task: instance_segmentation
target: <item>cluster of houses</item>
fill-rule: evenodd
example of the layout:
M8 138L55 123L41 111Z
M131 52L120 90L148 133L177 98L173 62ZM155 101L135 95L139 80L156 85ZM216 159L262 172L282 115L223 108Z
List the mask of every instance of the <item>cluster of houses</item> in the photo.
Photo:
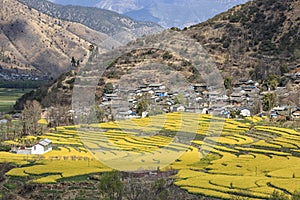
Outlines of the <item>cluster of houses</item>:
M221 91L214 90L205 84L198 84L190 85L184 90L172 91L165 85L161 83L152 83L139 85L137 88L133 88L127 89L114 87L114 92L109 94L103 94L101 106L104 107L109 107L114 111L113 115L117 119L138 118L138 104L141 100L146 98L149 105L147 111L142 113L142 117L145 117L149 114L155 114L173 112L184 112L209 113L223 117L232 117L232 111L237 111L241 117L252 116L251 110L257 100L262 98L265 92L261 92L260 86L258 82L251 80L240 80L234 84L230 94L226 94ZM299 118L299 107L281 106L279 107L285 111L289 111L293 118ZM284 113L279 110L277 105L271 112L270 117L276 118L279 115Z
M297 71L293 73L286 73L285 72L284 77L290 78L288 79L292 80L293 83L297 85L300 85L300 71Z
M49 80L49 77L45 75L43 76L33 75L25 73L10 73L0 72L0 80L10 81L19 80L27 80L34 81L45 80Z

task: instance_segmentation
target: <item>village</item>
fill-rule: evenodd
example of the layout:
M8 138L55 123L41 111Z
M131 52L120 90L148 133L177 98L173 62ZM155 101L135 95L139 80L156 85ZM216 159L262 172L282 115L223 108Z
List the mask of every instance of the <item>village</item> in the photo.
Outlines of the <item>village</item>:
M230 118L241 118L255 115L268 116L272 119L282 119L289 120L300 119L300 108L288 100L289 92L287 87L277 87L272 90L269 88L265 91L262 90L262 85L256 81L250 80L242 80L242 79L231 85L230 91L226 90L225 94L220 91L215 91L205 84L191 84L186 90L176 91L172 91L165 85L161 83L152 83L139 85L137 88L121 88L114 85L113 90L108 93L104 93L100 107L104 110L109 110L114 117L112 118L119 120L124 119L144 117L163 113L176 112L192 112L206 114L213 114L221 117ZM300 72L292 74L284 74L288 78L293 82L292 87L298 88L300 84ZM270 93L276 94L273 100L264 100L264 96ZM267 104L264 109L264 104Z
M300 109L295 102L290 101L290 92L288 87L278 87L271 89L263 90L261 83L251 80L241 79L232 83L230 88L223 91L218 91L204 84L190 84L173 92L166 84L150 82L128 88L110 83L106 84L109 89L105 89L100 102L97 106L102 112L101 119L94 120L95 123L136 118L144 118L165 113L178 112L187 112L205 114L212 114L216 116L227 118L241 119L252 116L267 116L270 120L277 121L300 121ZM75 119L79 117L84 117L88 118L89 113L85 111L81 111L82 116L77 116L78 113L73 110L63 109L57 110L57 108L52 107L41 109L41 118L48 122L48 127L54 127L73 124ZM48 139L44 139L27 146L19 146L10 150L18 154L32 154L41 155L52 150L52 141ZM300 78L300 72L292 74L285 74L285 77L289 78L292 82L291 88L299 88ZM21 115L19 112L11 115L12 119L20 120ZM0 125L6 126L9 121L3 117L0 121ZM269 94L275 94L273 99L264 99Z

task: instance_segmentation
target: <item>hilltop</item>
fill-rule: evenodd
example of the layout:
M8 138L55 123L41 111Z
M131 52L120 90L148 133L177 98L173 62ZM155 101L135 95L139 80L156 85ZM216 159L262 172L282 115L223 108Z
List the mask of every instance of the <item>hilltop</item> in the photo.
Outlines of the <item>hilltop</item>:
M20 2L41 12L58 19L71 21L80 23L94 30L110 35L114 35L118 34L123 31L132 31L136 29L141 29L147 27L160 27L156 24L151 22L139 22L130 18L112 11L102 9L93 7L74 6L70 5L66 6L55 4L45 0L38 0L40 1L32 0L17 0Z
M235 5L241 4L246 2L247 0L188 0L170 0L166 1L158 0L125 0L127 1L119 0L89 0L85 1L71 0L52 0L52 2L65 5L77 5L98 7L104 9L115 11L119 13L130 17L136 20L141 21L151 21L159 24L164 27L184 27L189 26L193 24L203 22L217 14L225 11Z

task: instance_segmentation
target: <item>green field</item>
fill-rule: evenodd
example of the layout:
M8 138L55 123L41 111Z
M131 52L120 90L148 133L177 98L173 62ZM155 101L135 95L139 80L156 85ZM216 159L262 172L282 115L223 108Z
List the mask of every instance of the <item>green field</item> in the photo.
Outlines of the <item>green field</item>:
M12 110L13 106L14 105L16 100L24 94L34 89L24 89L24 90L17 88L0 88L0 112L8 112Z

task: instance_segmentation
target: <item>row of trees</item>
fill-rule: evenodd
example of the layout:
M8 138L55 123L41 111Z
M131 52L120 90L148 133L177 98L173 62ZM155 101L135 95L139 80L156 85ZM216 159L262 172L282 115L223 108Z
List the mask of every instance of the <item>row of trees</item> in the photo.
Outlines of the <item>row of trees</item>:
M24 136L31 135L35 136L40 135L44 132L45 125L38 123L41 118L42 108L38 101L33 100L35 101L28 101L24 106L24 110L23 110L21 115L20 120L13 120L13 119L10 115L6 114L3 118L7 121L5 124L1 124L0 131L2 137L0 138L3 140L11 140L16 138L20 138Z

